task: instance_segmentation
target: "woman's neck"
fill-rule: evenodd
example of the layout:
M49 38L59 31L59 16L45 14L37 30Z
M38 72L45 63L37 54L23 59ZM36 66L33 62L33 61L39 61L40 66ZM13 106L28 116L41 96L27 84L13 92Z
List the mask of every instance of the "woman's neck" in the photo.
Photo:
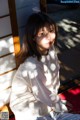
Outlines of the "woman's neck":
M40 47L37 48L40 54L43 55L47 55L49 50L50 49L43 49Z

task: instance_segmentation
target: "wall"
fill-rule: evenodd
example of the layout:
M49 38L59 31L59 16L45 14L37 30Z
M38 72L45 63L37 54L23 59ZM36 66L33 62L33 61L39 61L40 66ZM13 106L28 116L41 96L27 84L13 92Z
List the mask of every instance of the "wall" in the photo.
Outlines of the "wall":
M0 0L0 108L5 104L9 102L9 98L11 89L11 83L14 75L16 71L16 67L15 54L15 47L14 42L15 38L14 40L15 37L13 33L13 31L11 19L11 15L9 7L10 7L9 4L10 0Z
M18 27L20 39L22 41L24 33L26 23L27 19L31 13L35 12L40 11L40 9L39 0L15 0L16 6L16 11L17 17Z

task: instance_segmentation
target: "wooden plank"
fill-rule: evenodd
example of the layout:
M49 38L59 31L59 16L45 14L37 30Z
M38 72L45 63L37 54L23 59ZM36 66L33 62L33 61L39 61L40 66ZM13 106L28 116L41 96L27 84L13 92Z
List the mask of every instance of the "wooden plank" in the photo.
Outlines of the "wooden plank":
M16 13L15 0L8 0L9 6L10 16L11 22L12 32L13 36L14 46L15 57L16 59L16 55L20 50L20 41L18 31L18 26L17 22Z
M2 74L11 70L15 68L16 68L15 57L15 56L16 55L13 54L9 55L5 57L0 58L0 74Z
M14 50L13 37L11 36L7 37L6 37L2 39L0 39L0 57L7 54L14 52Z
M0 38L4 36L12 33L10 20L10 19L9 15L8 17L1 18L0 21Z
M8 73L1 76L0 77L0 91L4 90L9 87L11 86L12 80L16 71L15 69L14 71L8 72Z
M0 0L0 17L5 15L9 14L8 1L9 0ZM5 8L5 9L4 10L4 8Z
M40 9L42 12L46 12L47 14L47 1L45 0L40 0Z

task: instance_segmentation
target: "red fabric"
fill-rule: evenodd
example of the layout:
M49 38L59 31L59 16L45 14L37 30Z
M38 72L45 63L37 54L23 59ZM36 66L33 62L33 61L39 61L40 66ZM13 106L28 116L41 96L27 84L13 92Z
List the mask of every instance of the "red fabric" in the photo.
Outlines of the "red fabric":
M68 102L72 104L72 112L75 113L80 113L80 86L70 89L69 90L64 92L60 94L61 99L67 100Z
M8 120L15 120L15 118L11 118Z

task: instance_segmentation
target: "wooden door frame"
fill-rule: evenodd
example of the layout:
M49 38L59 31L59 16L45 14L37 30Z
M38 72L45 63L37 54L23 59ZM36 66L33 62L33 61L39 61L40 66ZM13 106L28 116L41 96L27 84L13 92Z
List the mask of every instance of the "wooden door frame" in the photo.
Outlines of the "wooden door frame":
M15 58L20 49L20 40L18 32L18 27L17 20L16 7L15 0L8 0L9 7L10 17L12 30L12 34L14 43L14 46Z

